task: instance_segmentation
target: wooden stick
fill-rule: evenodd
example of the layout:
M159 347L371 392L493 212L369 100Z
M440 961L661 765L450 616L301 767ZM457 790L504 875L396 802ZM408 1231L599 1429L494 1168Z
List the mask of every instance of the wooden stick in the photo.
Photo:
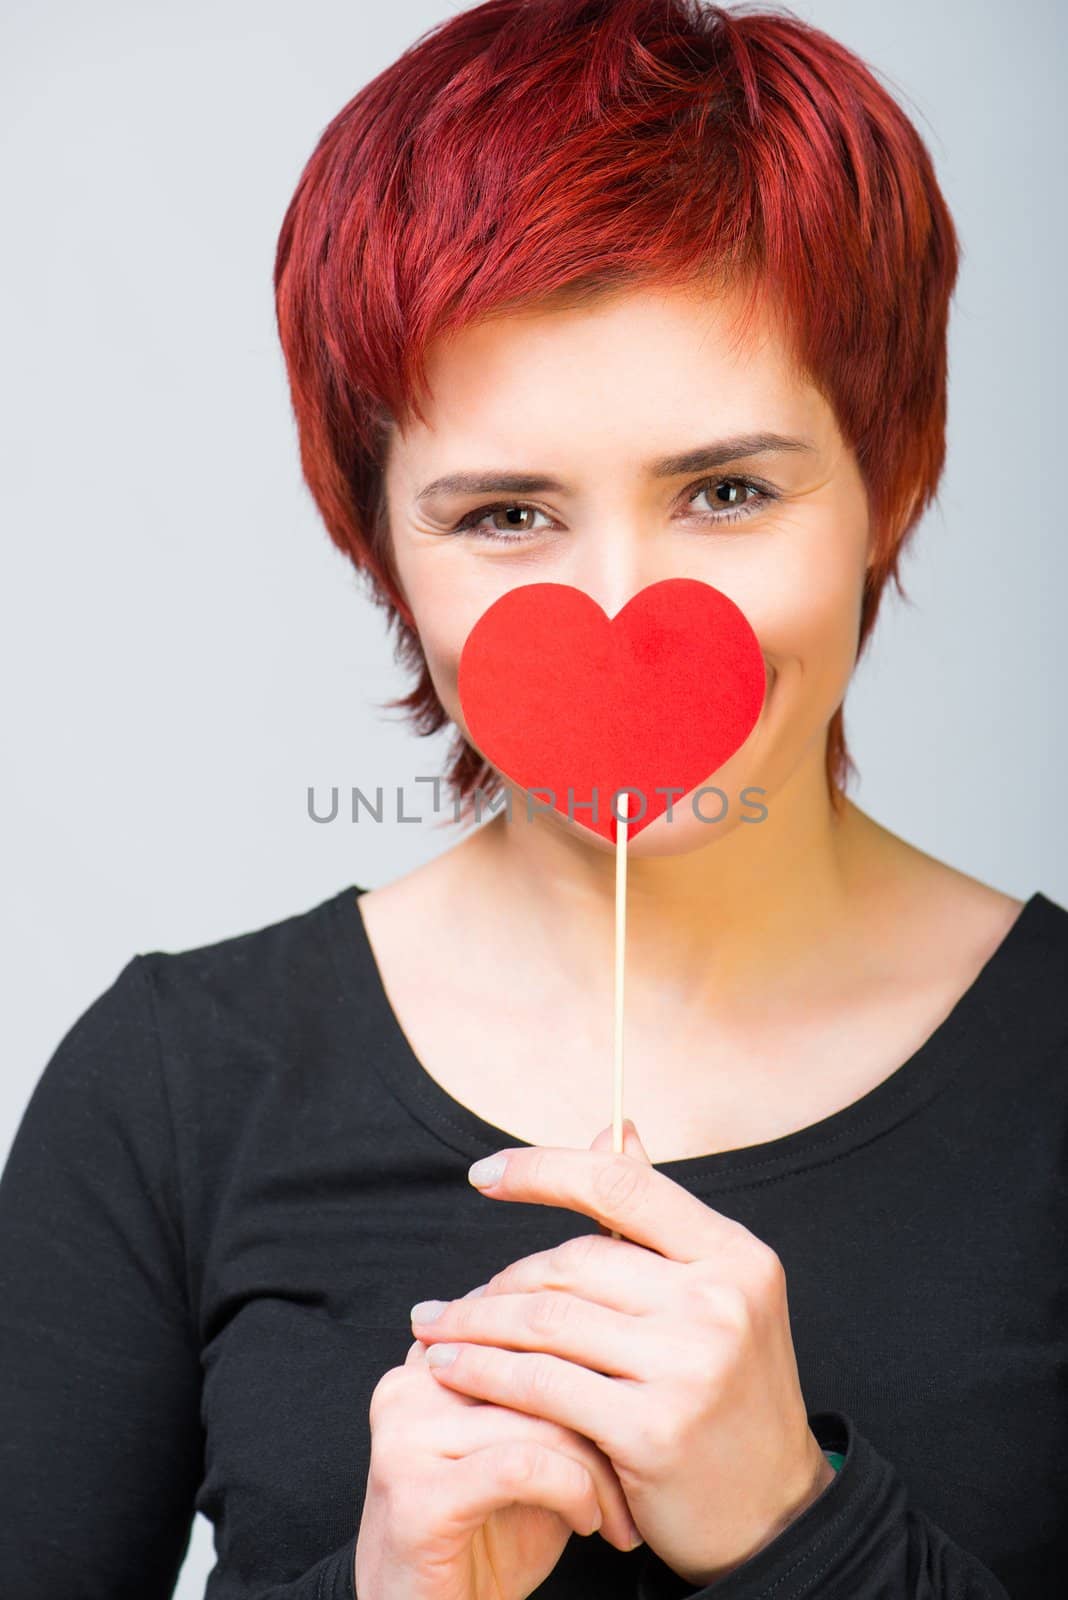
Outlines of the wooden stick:
M623 1152L623 1034L624 1012L624 974L626 919L627 840L629 810L629 794L625 792L620 796L622 819L617 821L616 843L615 910L614 1031L613 1110L613 1149L615 1153Z

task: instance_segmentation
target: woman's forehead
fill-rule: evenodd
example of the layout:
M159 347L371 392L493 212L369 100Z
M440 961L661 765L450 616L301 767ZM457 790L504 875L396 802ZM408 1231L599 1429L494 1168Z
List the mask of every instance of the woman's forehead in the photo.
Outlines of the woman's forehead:
M827 408L819 392L798 369L777 319L761 311L739 328L736 298L677 290L634 289L576 307L535 307L477 322L437 342L427 360L428 391L423 406L426 423L395 424L390 445L424 454L450 439L461 445L479 442L514 449L518 436L573 439L576 425L591 444L598 437L634 430L650 441L649 453L676 451L718 431L795 433L817 427Z

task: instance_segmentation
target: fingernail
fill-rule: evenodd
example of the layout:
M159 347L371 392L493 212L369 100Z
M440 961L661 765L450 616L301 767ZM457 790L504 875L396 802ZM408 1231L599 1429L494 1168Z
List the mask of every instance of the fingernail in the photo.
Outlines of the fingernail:
M458 1352L456 1345L443 1343L431 1345L427 1354L428 1365L435 1367L446 1366L454 1360Z
M438 1319L448 1303L440 1300L429 1300L414 1304L411 1309L410 1315L412 1322L427 1323L432 1322Z
M487 1187L497 1182L503 1175L506 1165L506 1158L502 1155L498 1154L478 1160L471 1165L468 1171L468 1178L471 1184L477 1187Z
M630 1527L630 1541L627 1546L628 1550L633 1550L643 1543L642 1537L635 1525L631 1522Z
M469 1291L462 1298L471 1298L480 1296L484 1294L488 1287L488 1283L484 1283Z

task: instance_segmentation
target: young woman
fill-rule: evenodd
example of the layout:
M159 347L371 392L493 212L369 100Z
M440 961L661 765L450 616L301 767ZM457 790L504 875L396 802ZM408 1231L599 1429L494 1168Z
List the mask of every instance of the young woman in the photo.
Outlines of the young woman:
M418 677L407 704L421 730L456 724L452 789L515 800L422 869L207 947L137 955L70 1030L35 1088L0 1188L4 1411L0 1591L16 1600L150 1600L170 1594L196 1508L216 1525L209 1600L501 1600L686 1595L732 1600L1036 1600L1056 1594L1068 1553L1065 1078L1068 912L1038 891L1022 902L923 854L851 803L841 703L905 541L934 496L944 457L947 316L958 261L954 231L922 140L861 61L791 15L652 0L491 0L428 34L338 113L310 159L282 226L275 286L306 477L331 535L369 578ZM614 1155L608 1133L614 859L603 839L556 812L533 813L465 736L456 665L470 627L515 585L552 580L585 590L611 615L646 585L680 575L712 583L744 609L764 653L767 696L750 738L713 777L730 803L712 824L682 800L632 842L627 982L628 1148ZM760 787L768 815L753 826L737 795Z

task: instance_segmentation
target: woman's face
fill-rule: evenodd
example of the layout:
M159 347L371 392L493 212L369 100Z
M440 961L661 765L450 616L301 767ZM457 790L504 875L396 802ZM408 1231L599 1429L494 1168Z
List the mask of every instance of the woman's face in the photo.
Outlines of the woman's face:
M394 565L438 695L451 719L467 733L457 692L457 665L467 635L483 611L507 589L534 582L562 582L586 591L612 617L638 590L668 577L691 577L719 588L742 609L757 635L766 664L767 688L762 714L742 748L709 779L728 796L727 813L719 824L700 820L687 796L633 839L633 853L654 855L692 850L755 814L738 799L743 787L760 787L769 812L787 780L798 799L822 786L826 726L846 689L855 661L869 534L867 499L855 456L845 445L827 401L793 367L788 347L765 312L740 344L733 323L739 301L689 289L639 289L621 292L581 308L524 311L469 327L430 350L428 421L392 431L385 482ZM612 849L579 822L553 812L548 820L600 849ZM467 474L484 480L478 490L434 482ZM703 804L711 817L723 806L712 795Z

